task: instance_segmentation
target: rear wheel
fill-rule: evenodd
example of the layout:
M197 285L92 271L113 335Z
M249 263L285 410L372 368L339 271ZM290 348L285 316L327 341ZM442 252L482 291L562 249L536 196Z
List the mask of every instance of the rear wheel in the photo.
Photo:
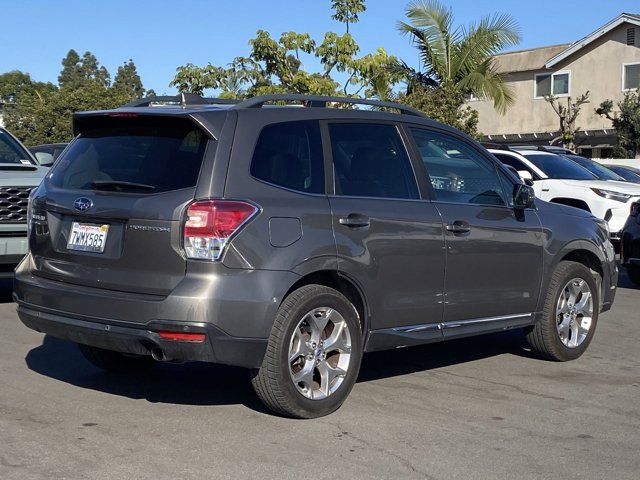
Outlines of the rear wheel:
M362 353L362 333L356 309L342 294L333 289L318 285L307 285L293 292L285 299L277 313L262 366L253 374L252 383L257 394L266 406L280 414L297 418L313 418L329 414L341 406L353 387L359 370Z
M597 284L589 268L577 262L563 261L557 267L552 276L547 293L542 318L537 324L529 329L527 333L527 340L533 350L542 356L557 361L567 361L577 358L583 354L592 340L596 327L599 309L599 301Z
M150 356L128 355L122 353L81 344L77 344L85 359L95 366L103 370L114 373L138 373L151 368L154 362Z
M627 267L627 273L629 277L631 280L635 285L640 287L640 268L638 267Z

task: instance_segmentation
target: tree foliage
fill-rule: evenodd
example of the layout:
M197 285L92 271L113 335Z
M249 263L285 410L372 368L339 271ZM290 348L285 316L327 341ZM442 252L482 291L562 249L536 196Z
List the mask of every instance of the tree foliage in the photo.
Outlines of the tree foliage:
M50 83L34 82L28 74L21 72L10 72L0 75L0 97L4 103L4 122L9 130L28 146L44 143L70 142L72 135L72 116L75 111L107 109L116 108L143 95L144 89L134 63L131 59L118 69L112 86L109 73L105 67L100 65L95 56L87 51L81 58L74 50L70 50L63 60L57 86Z
M93 81L105 87L110 87L110 75L106 68L100 65L96 57L90 52L85 52L81 58L76 51L71 49L62 61L62 70L58 78L58 83L61 88L67 87L71 88L75 88L88 81Z
M249 55L236 57L227 66L208 65L201 67L189 64L177 68L175 76L170 85L182 92L201 94L207 89L216 90L222 98L241 98L270 93L331 94L359 95L363 93L369 96L388 97L394 84L399 81L400 76L389 67L399 61L380 47L376 52L359 57L360 47L348 31L341 35L334 32L326 32L320 43L309 34L292 31L282 33L279 38L274 38L268 31L258 30L255 37L249 40ZM364 1L334 1L335 18L348 24L358 21L358 14L365 10ZM304 62L315 57L322 66L322 72L311 72L305 69ZM340 83L336 77L345 77Z
M331 4L334 12L331 18L346 25L346 32L349 33L349 24L356 23L359 21L359 14L364 12L366 9L365 0L332 0Z
M635 158L640 158L640 92L629 92L624 95L622 100L617 103L618 111L614 113L614 102L611 100L607 100L601 103L599 107L595 109L595 113L610 120L618 136L619 146L626 157Z
M145 95L145 90L135 64L131 58L129 61L118 67L117 73L114 78L113 89L117 92L125 96L131 100L141 98Z
M478 112L465 104L465 94L454 86L448 85L437 88L415 88L409 93L401 93L396 97L398 101L412 106L427 113L432 119L442 123L447 124L467 133L477 139L481 139L477 129L478 123Z
M409 4L406 9L407 22L403 21L398 22L398 30L409 37L418 51L420 58L420 66L417 70L400 61L391 67L405 79L407 85L406 94L399 97L409 104L424 111L434 119L451 125L477 137L478 114L466 104L469 95L492 100L497 111L503 114L514 101L513 93L495 67L493 57L504 48L515 45L520 41L519 27L510 15L498 14L481 18L479 22L463 27L455 27L453 10L436 0L418 0Z

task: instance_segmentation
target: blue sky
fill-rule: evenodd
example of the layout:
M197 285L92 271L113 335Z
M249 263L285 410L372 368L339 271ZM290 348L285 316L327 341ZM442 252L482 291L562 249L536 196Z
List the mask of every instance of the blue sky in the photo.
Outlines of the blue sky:
M63 0L0 0L0 73L15 69L29 72L34 79L56 82L62 58L71 47L82 53L89 49L114 74L119 65L130 58L134 59L146 88L154 88L158 94L175 92L168 86L177 66L187 63L224 65L234 57L248 54L247 40L259 29L267 30L277 37L283 32L293 30L310 33L319 41L327 29L342 33L344 26L331 20L330 0L236 0L232 1L196 0ZM523 40L518 49L569 42L573 42L623 12L640 13L640 2L636 0L543 0L533 1L503 0L444 0L453 7L457 22L465 24L485 14L504 12L514 15L521 27ZM407 0L367 0L368 9L351 31L365 54L381 46L411 64L417 64L417 56L407 40L398 34L395 28L396 21L403 19ZM305 67L312 69L317 66L311 60Z

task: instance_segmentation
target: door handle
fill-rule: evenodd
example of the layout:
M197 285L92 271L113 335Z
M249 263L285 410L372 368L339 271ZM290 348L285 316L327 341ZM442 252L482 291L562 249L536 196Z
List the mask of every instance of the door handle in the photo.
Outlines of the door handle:
M355 228L368 227L370 224L370 219L365 215L352 213L348 215L339 219L340 224L351 228Z
M455 221L451 224L447 224L445 228L449 232L456 234L460 234L469 233L471 229L470 225L466 222L462 221Z

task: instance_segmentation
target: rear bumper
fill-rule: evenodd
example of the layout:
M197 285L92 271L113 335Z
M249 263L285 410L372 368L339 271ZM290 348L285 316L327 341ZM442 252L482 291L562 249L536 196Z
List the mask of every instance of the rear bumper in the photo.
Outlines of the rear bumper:
M230 269L220 264L199 265L191 269L184 278L168 296L150 295L79 286L34 275L32 261L29 254L17 267L14 283L14 298L18 306L18 315L25 325L35 330L60 338L98 347L134 354L150 354L154 348L160 348L168 359L176 361L204 361L253 368L260 366L276 313L283 297L299 276L291 272ZM160 339L158 330L205 333L206 341L200 343Z
M39 332L78 343L129 354L152 355L159 359L181 362L192 361L200 361L233 365L250 368L259 368L266 349L267 341L262 339L232 337L210 324L183 322L151 322L141 327L124 326L112 323L99 323L44 311L28 306L16 299L18 303L17 311L20 319L28 327ZM200 342L167 340L161 338L158 332L164 330L205 334L205 340Z

